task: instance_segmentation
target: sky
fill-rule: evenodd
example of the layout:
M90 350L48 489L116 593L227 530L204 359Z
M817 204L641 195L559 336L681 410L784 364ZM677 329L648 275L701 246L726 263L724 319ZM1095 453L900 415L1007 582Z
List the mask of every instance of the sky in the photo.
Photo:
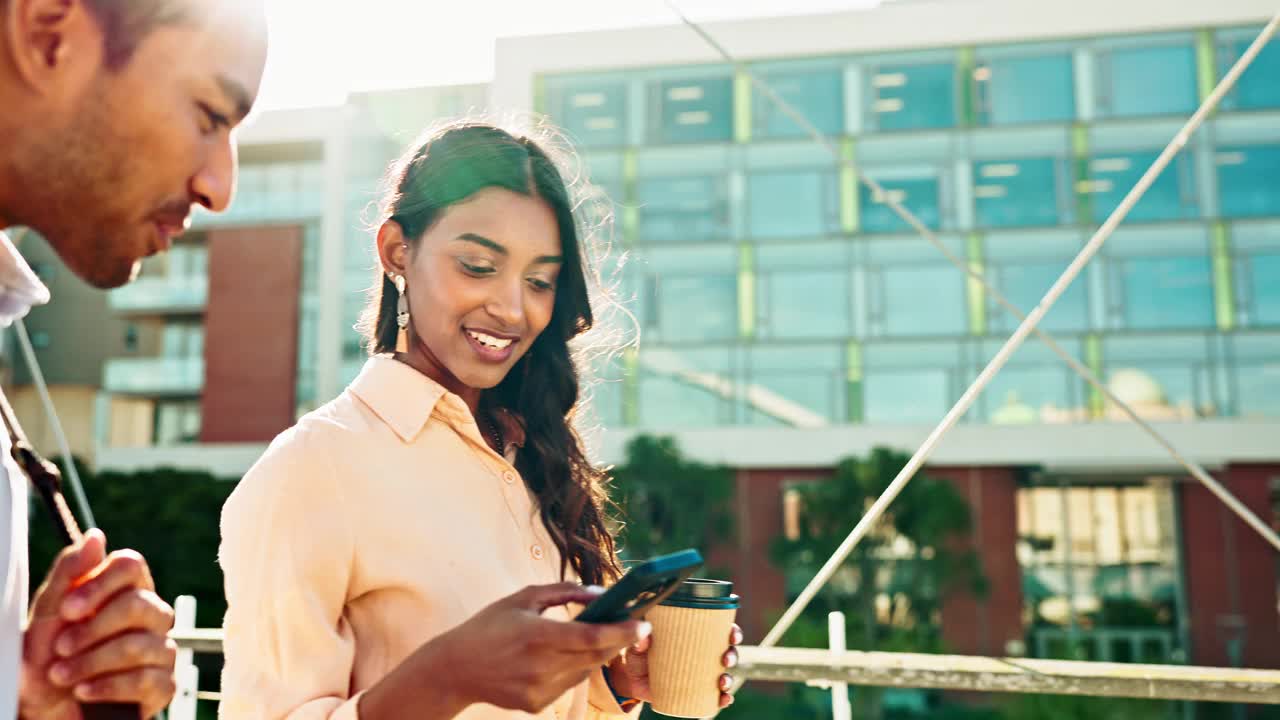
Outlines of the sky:
M679 23L664 0L469 0L447 3L436 0L375 0L328 2L313 0L268 0L271 45L259 108L269 110L341 103L349 92L445 84L486 82L492 78L495 39L501 37ZM695 21L774 16L870 7L881 0L674 0L679 8Z

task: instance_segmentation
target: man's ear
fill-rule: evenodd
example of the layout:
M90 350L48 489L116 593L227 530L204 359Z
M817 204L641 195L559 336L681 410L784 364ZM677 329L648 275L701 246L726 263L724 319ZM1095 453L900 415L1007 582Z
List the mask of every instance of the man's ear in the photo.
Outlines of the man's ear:
M22 83L33 92L43 95L58 95L86 81L100 68L104 60L104 37L98 23L81 0L8 0L2 5L4 16L4 50Z

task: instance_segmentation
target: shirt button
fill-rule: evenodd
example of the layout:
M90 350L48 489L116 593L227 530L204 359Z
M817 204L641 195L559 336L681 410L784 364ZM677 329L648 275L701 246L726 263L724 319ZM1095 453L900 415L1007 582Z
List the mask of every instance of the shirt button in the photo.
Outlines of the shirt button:
M534 559L539 560L543 559L544 555L543 548L539 545L536 544L531 547L531 554Z
M516 477L514 473L510 471L505 471L502 476L503 480L508 484L514 484Z

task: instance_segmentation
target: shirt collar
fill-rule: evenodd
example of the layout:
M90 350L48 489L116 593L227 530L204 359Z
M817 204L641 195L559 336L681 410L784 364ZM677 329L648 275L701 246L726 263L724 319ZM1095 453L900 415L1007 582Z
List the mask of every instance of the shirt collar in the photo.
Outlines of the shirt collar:
M448 391L436 381L403 363L385 355L370 357L350 387L351 392L361 400L405 442L412 442L421 431L434 412L456 428L468 427L479 436L474 417L466 403L457 395ZM498 412L496 418L500 426L507 447L524 447L525 431L522 421L512 413L503 410Z
M5 233L0 232L0 327L8 327L15 321L25 316L33 306L47 303L50 298L49 290L38 278Z
M435 381L405 364L387 356L370 357L349 389L406 442L412 442L440 403L445 419L464 421L470 416L469 410L461 400Z

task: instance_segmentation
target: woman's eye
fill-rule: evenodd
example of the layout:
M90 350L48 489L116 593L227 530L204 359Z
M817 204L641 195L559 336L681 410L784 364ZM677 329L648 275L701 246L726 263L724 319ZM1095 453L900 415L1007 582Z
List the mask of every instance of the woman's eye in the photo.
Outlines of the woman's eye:
M469 274L480 276L489 275L495 272L495 268L489 265L472 262L460 259L459 264Z
M536 278L529 278L529 282L531 286L540 291L549 291L554 289L554 285L553 283L543 279L534 277Z

